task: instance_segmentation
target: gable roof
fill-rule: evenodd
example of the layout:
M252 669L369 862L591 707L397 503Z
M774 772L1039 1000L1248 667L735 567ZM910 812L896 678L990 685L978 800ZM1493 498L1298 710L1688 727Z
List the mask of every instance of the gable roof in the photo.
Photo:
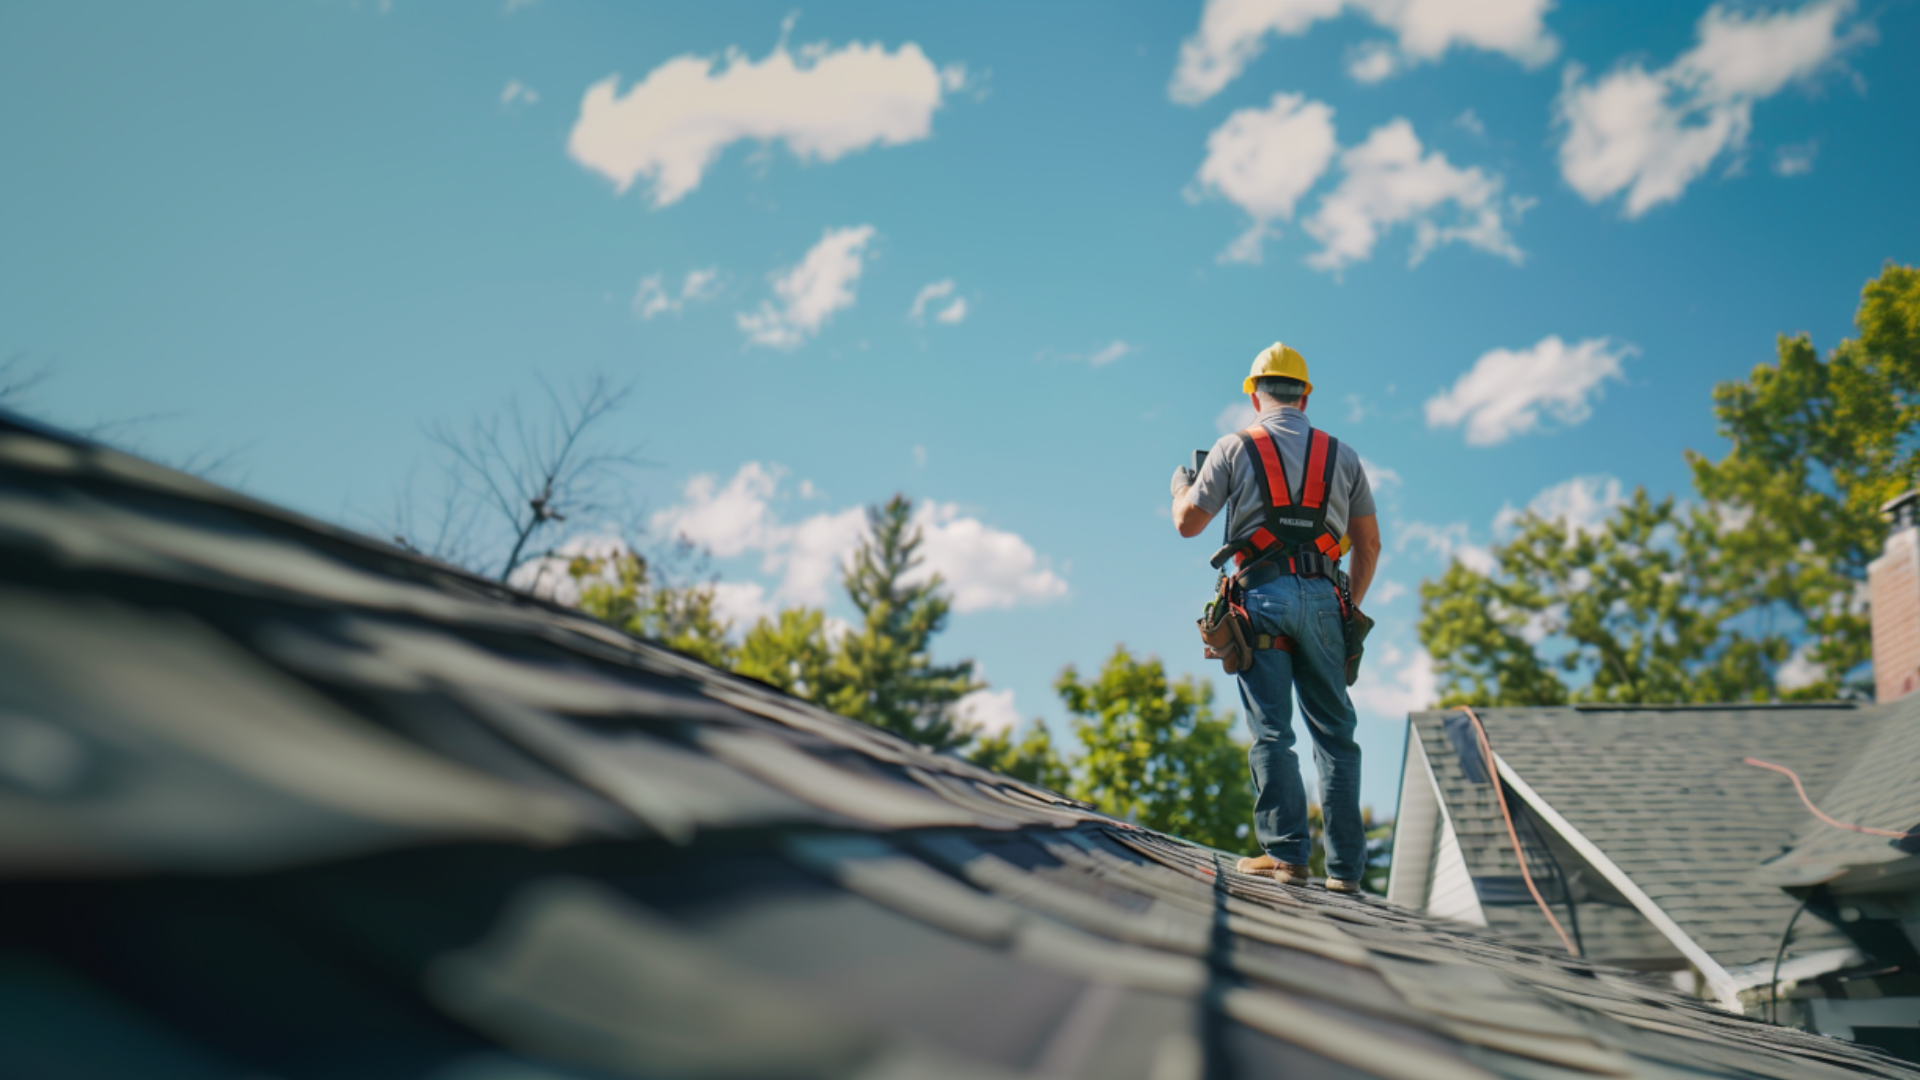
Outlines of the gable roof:
M1825 791L1862 756L1886 725L1885 708L1838 706L1486 708L1478 710L1495 754L1568 828L1593 846L1673 924L1666 936L1691 942L1725 970L1769 962L1798 901L1780 890L1761 864L1781 856L1811 820L1786 777L1741 763L1749 756L1793 768L1812 791ZM1427 754L1473 876L1499 881L1520 871L1490 786L1466 775L1479 757L1471 743L1467 762L1446 726L1457 710L1414 713L1410 726ZM1488 910L1490 925L1526 940L1557 942L1529 897L1525 904ZM1806 927L1796 933L1796 951L1846 947L1845 939L1828 928ZM1597 926L1593 937L1604 956L1621 946ZM1628 919L1614 932L1645 937L1646 923ZM1618 897L1600 907L1624 914Z
M920 748L541 602L398 550L91 446L0 420L0 876L0 993L37 1011L0 1041L0 1073L69 1075L612 1076L1367 1076L1448 1080L1582 1076L1911 1077L1920 1071L1849 1044L1729 1016L1620 972L1489 937L1380 903L1241 876L1221 854L1107 818L1083 805Z

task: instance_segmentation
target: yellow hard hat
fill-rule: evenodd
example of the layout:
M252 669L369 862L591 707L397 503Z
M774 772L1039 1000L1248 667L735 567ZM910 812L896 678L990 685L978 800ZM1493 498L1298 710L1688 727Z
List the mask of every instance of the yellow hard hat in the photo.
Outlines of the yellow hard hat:
M1243 393L1254 394L1256 379L1263 377L1283 377L1296 379L1305 384L1307 394L1313 390L1305 360L1297 350L1289 346L1276 342L1259 353L1254 360L1250 373L1243 383Z

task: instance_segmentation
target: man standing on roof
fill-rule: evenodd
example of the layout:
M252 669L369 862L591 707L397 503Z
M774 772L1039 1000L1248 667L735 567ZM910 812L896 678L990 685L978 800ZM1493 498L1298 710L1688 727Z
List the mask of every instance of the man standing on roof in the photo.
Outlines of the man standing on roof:
M1252 739L1248 754L1255 791L1255 834L1263 855L1240 860L1240 871L1305 886L1311 847L1307 801L1294 748L1291 700L1296 691L1314 745L1327 843L1327 888L1358 893L1367 861L1359 798L1361 753L1355 740L1356 714L1348 694L1345 624L1349 603L1356 611L1372 580L1381 544L1373 497L1357 451L1311 427L1305 414L1313 387L1302 355L1277 342L1259 354L1242 386L1258 413L1257 424L1218 440L1197 472L1184 466L1174 473L1172 516L1181 537L1198 537L1224 507L1227 511L1227 538L1242 601L1253 635L1248 665L1237 672ZM1351 547L1351 577L1339 569L1339 559Z

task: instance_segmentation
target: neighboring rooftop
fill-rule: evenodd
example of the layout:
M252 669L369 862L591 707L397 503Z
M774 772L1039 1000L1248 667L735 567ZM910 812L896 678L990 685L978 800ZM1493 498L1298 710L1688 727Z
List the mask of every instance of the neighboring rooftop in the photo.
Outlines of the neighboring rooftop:
M1733 1016L1623 972L1387 905L1238 875L1228 856L1104 817L1091 808L918 747L467 574L136 460L0 417L0 956L0 1075L346 1078L827 1077L1389 1077L1411 1080L1607 1077L1915 1078L1920 1070L1848 1044ZM1838 759L1783 743L1756 747L1831 774ZM1526 720L1490 723L1497 748Z
M1785 776L1742 764L1748 755L1794 769L1811 791L1824 791L1865 748L1881 726L1881 711L1844 704L1824 707L1647 709L1479 708L1495 754L1586 839L1590 840L1720 966L1729 969L1770 960L1797 901L1760 875L1761 864L1782 854L1810 820ZM1449 739L1448 724L1465 721L1457 711L1416 712L1411 720L1448 807L1469 872L1477 879L1516 880L1520 870L1491 785L1468 778L1457 736ZM1512 904L1483 906L1489 926L1521 940L1558 944L1544 917L1524 892ZM1596 929L1590 954L1627 960L1601 929ZM1611 913L1632 911L1610 902L1592 911L1595 921ZM1476 763L1479 748L1466 742Z

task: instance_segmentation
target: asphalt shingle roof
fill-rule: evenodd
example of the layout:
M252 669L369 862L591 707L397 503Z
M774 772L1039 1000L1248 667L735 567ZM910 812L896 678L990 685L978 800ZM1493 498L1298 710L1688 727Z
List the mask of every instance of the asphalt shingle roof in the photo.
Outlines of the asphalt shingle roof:
M1818 808L1837 821L1885 831L1910 834L1903 840L1838 828L1811 818L1798 830L1790 852L1770 862L1761 877L1782 885L1809 885L1836 879L1854 867L1871 867L1882 874L1912 864L1920 853L1920 694L1913 694L1876 710L1885 718L1871 740L1824 788L1808 785L1808 792Z
M1626 709L1492 708L1478 710L1495 753L1577 830L1586 836L1694 940L1726 968L1770 960L1797 903L1762 872L1762 863L1783 854L1811 820L1785 776L1741 764L1747 755L1793 768L1812 791L1825 790L1865 751L1888 715L1883 708L1823 708ZM1470 784L1442 730L1446 712L1415 713L1412 720L1439 778L1472 874L1519 873L1490 785ZM1822 927L1796 932L1796 949L1839 947L1846 939ZM1539 913L1513 907L1500 913L1536 939L1550 933Z
M0 421L0 943L0 1075L584 1080L589 1077L1390 1077L1414 1080L1604 1077L1912 1078L1914 1068L1848 1044L1734 1017L1617 972L1385 905L1243 876L1219 853L1103 817L1085 806L925 750L466 574L100 449Z

